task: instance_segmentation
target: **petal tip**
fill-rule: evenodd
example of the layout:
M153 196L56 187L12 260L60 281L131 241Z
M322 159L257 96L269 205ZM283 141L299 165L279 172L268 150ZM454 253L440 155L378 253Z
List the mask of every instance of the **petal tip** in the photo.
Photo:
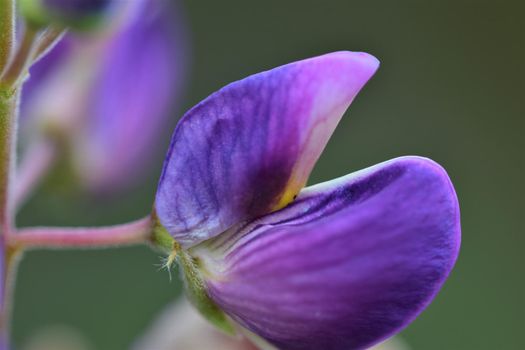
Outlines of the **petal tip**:
M336 75L352 92L352 99L363 86L369 81L379 68L380 62L376 57L366 52L339 51L320 56L326 60L323 63L337 67L334 71Z
M364 52L344 51L334 52L334 54L342 56L350 61L355 65L357 62L363 71L368 73L371 76L376 72L380 65L380 60L371 54Z

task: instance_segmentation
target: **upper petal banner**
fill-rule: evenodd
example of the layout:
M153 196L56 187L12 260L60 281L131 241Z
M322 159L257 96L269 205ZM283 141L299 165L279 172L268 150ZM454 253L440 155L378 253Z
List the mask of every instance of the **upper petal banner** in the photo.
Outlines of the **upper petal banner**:
M213 94L189 111L181 120L173 135L171 145L164 166L156 198L156 211L161 222L175 239L184 246L190 246L221 233L233 225L281 208L290 203L305 184L314 165L340 119L356 95L378 68L379 62L370 54L350 52L337 52L282 66L247 78L229 85Z

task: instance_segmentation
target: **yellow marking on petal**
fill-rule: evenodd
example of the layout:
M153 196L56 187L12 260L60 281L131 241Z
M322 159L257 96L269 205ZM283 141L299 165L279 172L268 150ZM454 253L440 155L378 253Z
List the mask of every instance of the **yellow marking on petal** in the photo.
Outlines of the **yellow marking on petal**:
M306 133L303 137L296 161L287 184L278 202L271 209L275 211L283 208L292 202L307 183L308 177L320 155L322 151L325 147L337 124L346 110L350 102L343 99L346 102L337 104L332 108L326 110L325 106L319 103L314 104L309 120L309 124L306 127ZM321 100L334 100L334 92L332 88L325 87L325 90L319 91L316 99Z
M285 207L289 204L294 201L297 196L297 195L304 186L304 183L299 183L296 181L291 180L287 185L285 189L285 190L277 203L272 207L272 211L276 211Z

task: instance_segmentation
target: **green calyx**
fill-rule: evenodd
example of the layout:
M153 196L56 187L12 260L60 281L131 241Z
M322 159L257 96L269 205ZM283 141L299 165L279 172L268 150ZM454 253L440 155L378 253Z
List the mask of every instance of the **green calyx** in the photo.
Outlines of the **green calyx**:
M155 223L151 240L152 245L168 255L167 264L168 269L175 260L181 269L185 285L185 290L189 300L205 318L219 329L227 334L232 335L236 333L234 326L226 315L215 303L209 296L206 290L206 284L203 275L203 267L198 258L194 257L177 242L160 223L154 211L152 215Z
M19 0L18 4L20 13L25 19L27 24L32 28L37 29L45 27L49 22L41 3L41 1Z
M91 13L89 12L82 15L73 15L45 7L43 0L19 0L19 9L21 14L25 19L29 26L37 30L51 25L70 28L77 31L89 31L98 28L104 21L106 13L105 12L97 13Z
M236 333L235 329L228 317L226 315L215 303L208 295L205 287L205 283L202 274L202 269L200 266L199 260L193 257L186 250L181 250L177 255L177 261L182 269L185 282L185 288L189 299L192 303L204 317L219 329L227 334L232 335Z
M152 220L154 222L154 226L151 238L151 243L153 247L168 255L174 254L178 245L171 235L168 232L160 223L155 211L151 214Z

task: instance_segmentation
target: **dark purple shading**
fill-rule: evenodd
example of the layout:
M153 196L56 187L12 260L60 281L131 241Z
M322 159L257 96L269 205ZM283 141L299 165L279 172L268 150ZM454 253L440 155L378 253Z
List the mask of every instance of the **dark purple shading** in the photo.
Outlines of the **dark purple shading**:
M230 233L231 240L220 236L206 245L212 254L196 248L195 252L202 260L210 276L207 284L210 297L236 321L281 349L346 349L363 349L385 339L408 325L431 301L441 287L452 268L459 252L460 240L459 206L454 189L444 169L426 158L401 157L324 184L305 189L293 204L280 211L257 220L240 230L237 235ZM209 257L214 264L206 264Z

